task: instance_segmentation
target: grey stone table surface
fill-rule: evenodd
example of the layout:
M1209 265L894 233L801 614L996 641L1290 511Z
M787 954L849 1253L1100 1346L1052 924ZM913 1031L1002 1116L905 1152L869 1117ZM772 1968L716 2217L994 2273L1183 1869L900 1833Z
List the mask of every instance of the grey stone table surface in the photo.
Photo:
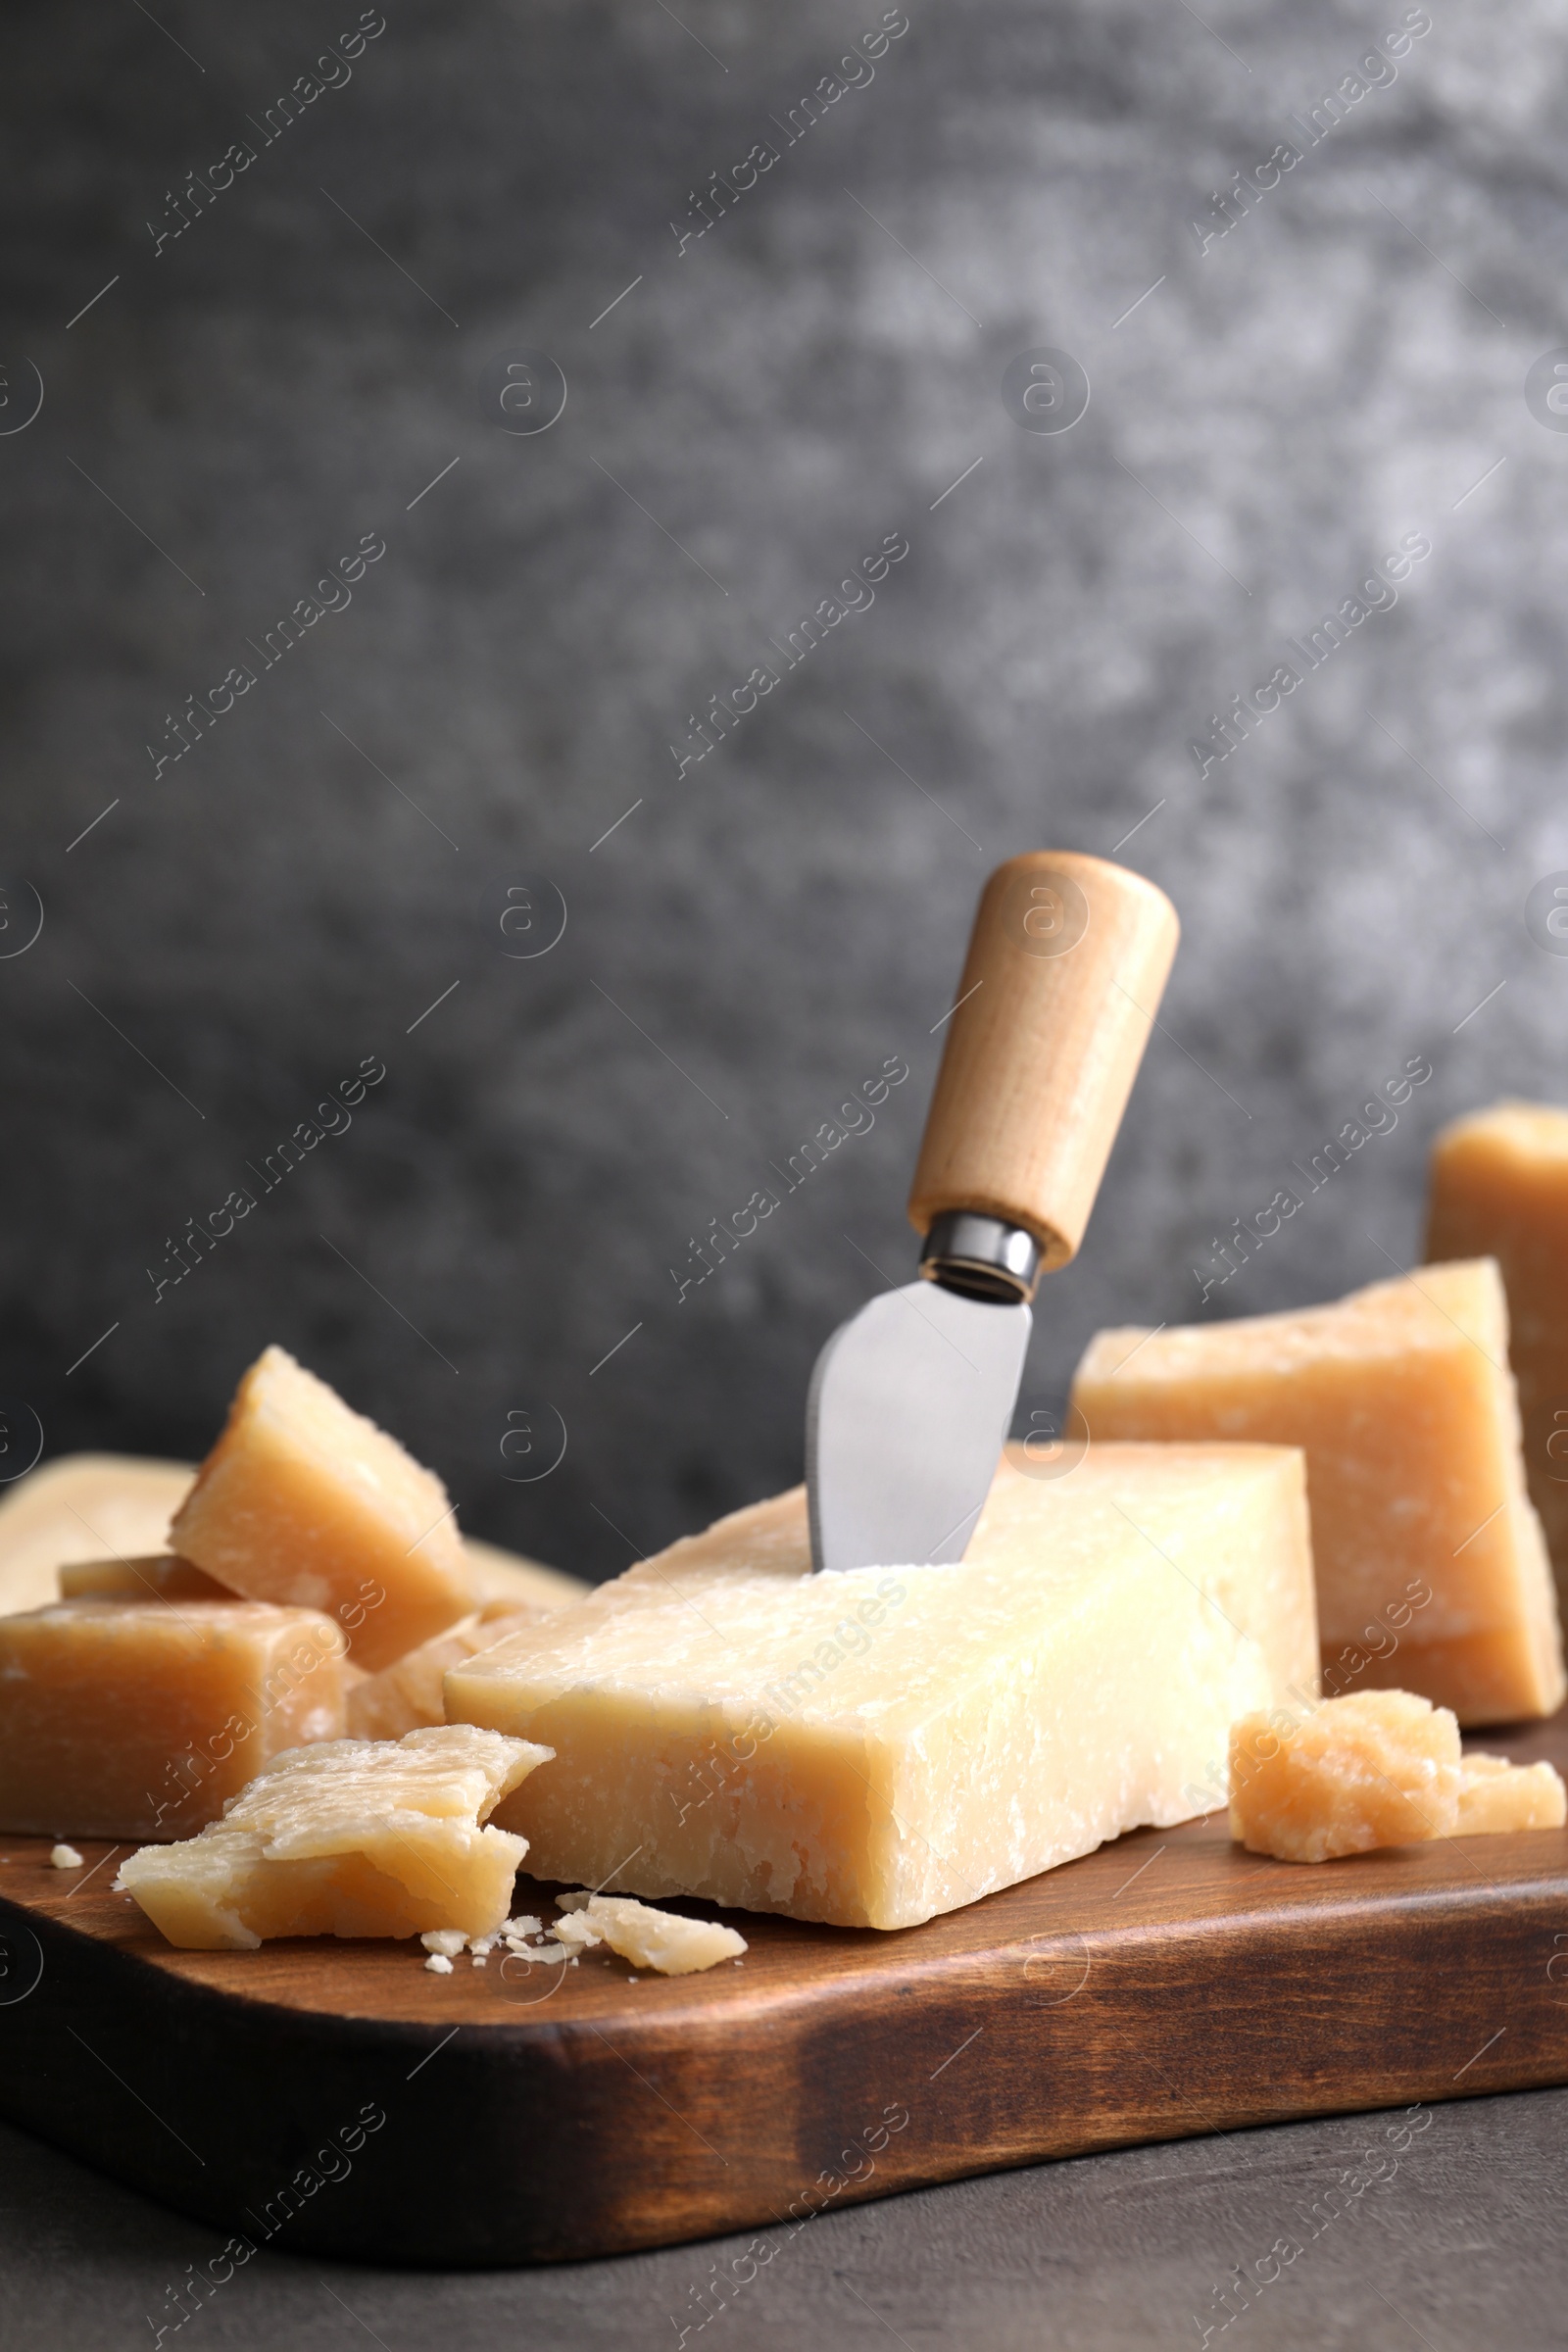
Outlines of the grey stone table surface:
M856 2352L883 2345L995 2347L997 2352L1186 2352L1221 2342L1253 2352L1560 2352L1568 2270L1561 2224L1568 2089L1446 2103L1420 2111L1396 2171L1387 2161L1388 2117L1347 2118L1164 2144L997 2175L822 2216L797 2232L743 2237L547 2270L445 2274L374 2270L264 2251L193 2310L188 2266L204 2267L220 2243L215 2232L153 2206L9 2128L0 2127L0 2321L6 2343L34 2352L127 2352L156 2340L248 2352L336 2352L370 2338L388 2352L491 2352L498 2344L588 2352L662 2352L682 2341L729 2352ZM741 2281L727 2304L712 2285L739 2258ZM1381 2184L1353 2191L1376 2168Z

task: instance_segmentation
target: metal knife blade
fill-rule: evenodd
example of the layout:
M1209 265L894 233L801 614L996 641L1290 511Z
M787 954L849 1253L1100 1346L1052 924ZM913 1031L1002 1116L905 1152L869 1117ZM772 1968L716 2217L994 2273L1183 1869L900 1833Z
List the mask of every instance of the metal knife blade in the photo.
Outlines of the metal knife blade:
M820 1571L961 1560L997 1469L1022 1374L1036 1279L1075 1255L1152 1022L1179 934L1174 907L1153 883L1107 861L1074 852L1036 852L1009 859L983 888L925 1130L907 1212L922 1241L921 1280L878 1298L833 1335L815 1361L807 1409L808 1487L813 1564Z
M817 1357L808 1393L807 1449L812 1556L818 1570L961 1560L992 1483L1016 1398L1031 1328L1030 1307L978 1299L918 1280L873 1299L830 1338Z

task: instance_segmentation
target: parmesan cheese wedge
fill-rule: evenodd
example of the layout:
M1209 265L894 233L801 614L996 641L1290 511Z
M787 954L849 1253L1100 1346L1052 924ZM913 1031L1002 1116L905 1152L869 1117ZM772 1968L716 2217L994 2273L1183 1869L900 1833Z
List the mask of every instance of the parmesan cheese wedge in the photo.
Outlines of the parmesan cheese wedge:
M505 1599L487 1604L374 1675L352 1679L346 1693L346 1729L351 1737L367 1740L396 1740L421 1725L436 1725L445 1721L443 1690L444 1672L515 1631L519 1631L550 1612Z
M0 1614L43 1606L61 1596L56 1573L62 1564L113 1553L135 1558L165 1550L170 1522L188 1489L194 1473L188 1465L127 1456L78 1452L48 1461L0 1490Z
M624 1897L610 1897L582 1892L558 1897L558 1906L564 1914L553 1932L565 1944L590 1948L602 1942L630 1963L665 1975L682 1975L710 1969L725 1959L737 1959L749 1949L744 1936L719 1923L693 1920Z
M215 1818L258 1769L284 1749L341 1737L343 1729L343 1640L338 1628L316 1611L239 1600L82 1597L0 1618L0 1829L130 1839L181 1838Z
M269 1348L240 1381L225 1427L170 1529L172 1547L226 1585L253 1597L318 1607L341 1622L354 1661L373 1674L436 1634L471 1607L466 1560L444 1488L389 1436L346 1405L332 1390L276 1348Z
M331 1741L277 1756L226 1806L223 1818L181 1844L141 1849L122 1866L115 1885L130 1893L171 1942L183 1948L254 1948L267 1938L315 1936L404 1937L445 1928L484 1936L505 1921L526 1839L484 1825L498 1800L552 1755L549 1748L458 1726L421 1728L397 1742Z
M812 1575L803 1491L741 1511L446 1674L448 1717L549 1742L558 1761L507 1799L497 1819L528 1835L537 1876L657 1895L700 1894L724 1905L855 1926L900 1928L970 1902L1140 1825L1186 1819L1235 1717L1315 1675L1316 1635L1301 1456L1285 1448L1096 1446L1068 1477L1043 1482L1004 1462L963 1562Z
M1498 1263L1508 1301L1510 1361L1518 1386L1530 1494L1544 1525L1557 1582L1560 1609L1568 1608L1568 1108L1506 1102L1457 1120L1438 1134L1432 1149L1426 1255L1433 1260L1493 1256Z
M1188 1328L1104 1330L1094 1339L1076 1372L1072 1396L1097 1446L1102 1441L1245 1439L1305 1447L1326 1692L1403 1687L1453 1710L1461 1724L1495 1723L1551 1712L1563 1700L1565 1681L1554 1595L1540 1523L1525 1489L1504 1295L1494 1262L1482 1260L1422 1267L1403 1279L1376 1284L1336 1303Z

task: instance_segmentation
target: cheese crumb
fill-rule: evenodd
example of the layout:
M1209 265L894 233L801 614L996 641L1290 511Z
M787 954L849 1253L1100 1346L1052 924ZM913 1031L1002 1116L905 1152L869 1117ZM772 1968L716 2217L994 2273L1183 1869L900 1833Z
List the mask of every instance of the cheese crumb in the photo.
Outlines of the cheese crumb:
M497 1933L518 1936L538 1936L543 1932L541 1919L531 1915L520 1915L505 1922L503 1928Z
M464 1932L456 1929L443 1929L427 1932L421 1935L420 1941L427 1952L453 1959L462 1952L467 1940Z
M448 1975L454 1973L454 1964L451 1958L440 1952L434 1952L427 1957L424 1963L425 1969L433 1973Z
M585 1913L569 1913L558 1920L554 1933L558 1939L574 1950L593 1949L605 1941L602 1932Z
M1526 1829L1560 1827L1568 1817L1568 1795L1562 1780L1550 1764L1544 1762L1524 1767L1512 1766L1503 1758L1483 1752L1462 1757L1456 1835L1497 1834Z
M560 1898L622 1959L664 1975L681 1975L709 1969L723 1959L737 1957L749 1949L745 1940L736 1931L712 1922L693 1920L624 1897L595 1895ZM558 1924L557 1935L582 1930L570 1916Z
M731 1956L736 1967L748 1947L737 1932L707 1922L692 1921L626 1897L598 1895L584 1888L559 1894L556 1905L562 1914L553 1933L564 1941L584 1950L605 1941L619 1956L662 1974L677 1975L707 1969Z
M58 1842L53 1847L50 1854L50 1863L58 1870L73 1869L82 1867L83 1856L73 1846L64 1842Z
M1318 1863L1337 1856L1451 1836L1457 1827L1460 1769L1459 1730L1453 1713L1408 1692L1380 1689L1328 1700L1296 1723L1255 1713L1232 1725L1230 1748L1230 1824L1232 1837L1251 1850L1289 1861Z

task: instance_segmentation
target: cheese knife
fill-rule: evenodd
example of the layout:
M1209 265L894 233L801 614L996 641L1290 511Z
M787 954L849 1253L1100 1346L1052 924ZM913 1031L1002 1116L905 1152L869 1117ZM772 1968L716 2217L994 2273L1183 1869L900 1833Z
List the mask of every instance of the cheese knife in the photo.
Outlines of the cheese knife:
M1031 1328L1031 1301L1040 1276L1069 1262L1081 1241L1174 956L1180 925L1165 893L1129 869L1077 852L1035 852L1007 860L989 877L980 900L921 1145L907 1214L922 1242L916 1281L875 1298L831 1336L815 1362L807 1404L807 1463L812 1564L817 1571L961 1560L986 1498L1015 1404Z

